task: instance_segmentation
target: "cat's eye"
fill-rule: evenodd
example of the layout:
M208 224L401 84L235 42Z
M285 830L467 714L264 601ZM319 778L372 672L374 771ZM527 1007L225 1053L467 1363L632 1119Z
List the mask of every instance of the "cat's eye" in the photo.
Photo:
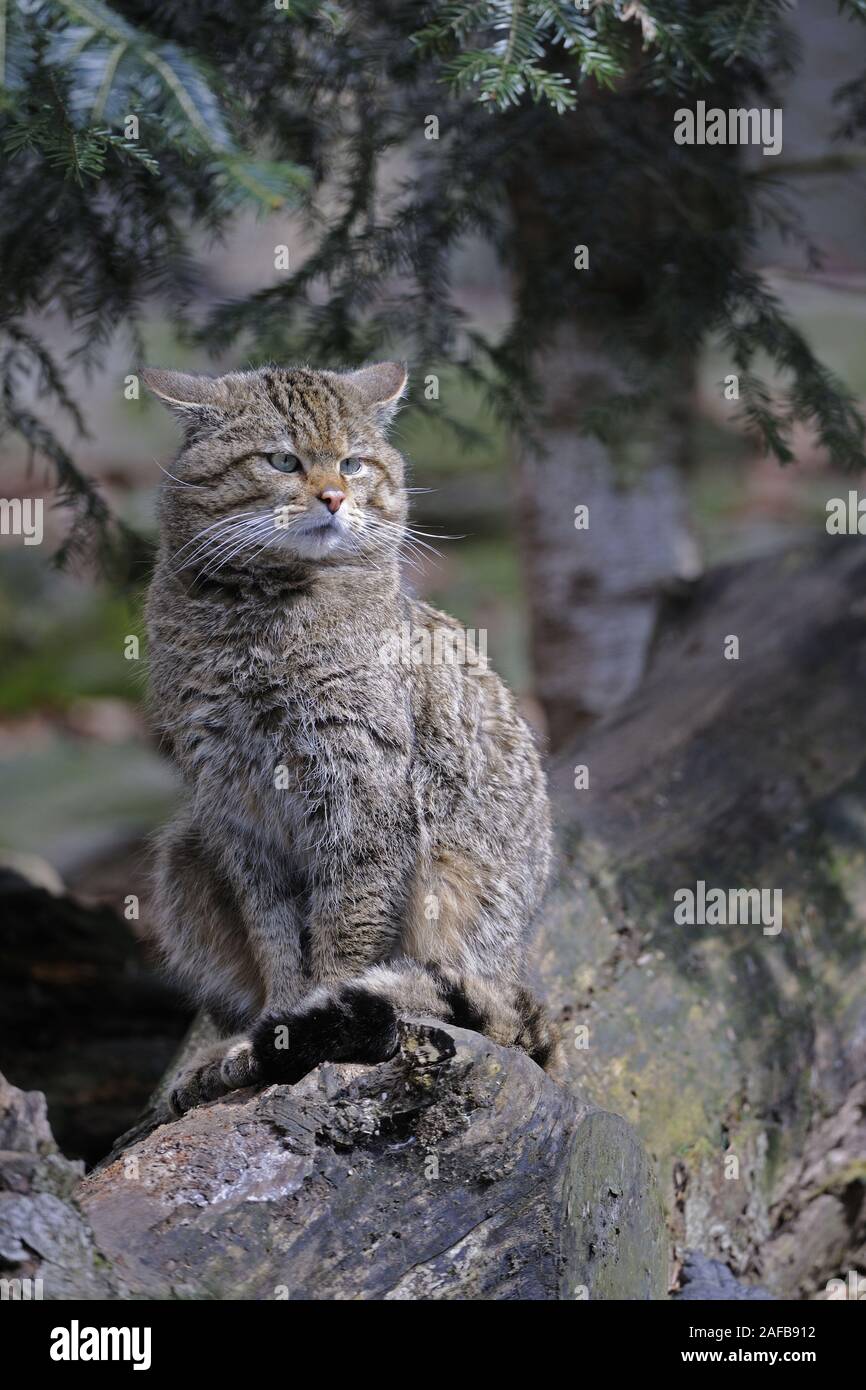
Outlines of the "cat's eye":
M345 476L351 476L360 473L364 467L363 461L357 458L347 458L341 462L340 467L341 474Z
M273 467L279 471L287 473L297 473L303 471L303 466L299 458L295 454L284 452L269 453L265 456Z

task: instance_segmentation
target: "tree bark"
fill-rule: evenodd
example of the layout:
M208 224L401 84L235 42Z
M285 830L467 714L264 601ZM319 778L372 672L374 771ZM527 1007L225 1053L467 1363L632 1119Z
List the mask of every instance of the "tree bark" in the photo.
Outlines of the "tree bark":
M540 445L518 449L519 503L530 613L534 689L544 709L551 747L558 748L596 719L621 707L643 679L665 596L700 573L700 558L690 528L681 461L687 428L690 375L686 370L676 392L632 422L627 445L605 444L585 432L585 411L626 388L625 378L598 335L585 328L559 328L536 365L542 382Z

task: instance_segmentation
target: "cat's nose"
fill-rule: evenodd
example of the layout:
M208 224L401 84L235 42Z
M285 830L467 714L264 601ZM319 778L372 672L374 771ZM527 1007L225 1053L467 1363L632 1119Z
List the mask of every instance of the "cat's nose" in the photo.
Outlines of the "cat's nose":
M317 494L318 498L327 506L329 511L333 514L337 512L345 498L345 493L336 488L327 488Z

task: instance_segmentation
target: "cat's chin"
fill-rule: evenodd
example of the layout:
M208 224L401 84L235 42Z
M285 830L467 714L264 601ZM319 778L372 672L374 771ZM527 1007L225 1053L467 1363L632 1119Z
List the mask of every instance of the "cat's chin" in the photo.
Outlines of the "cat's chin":
M344 527L330 524L287 536L282 540L282 548L299 558L315 560L329 556L343 545L346 539Z

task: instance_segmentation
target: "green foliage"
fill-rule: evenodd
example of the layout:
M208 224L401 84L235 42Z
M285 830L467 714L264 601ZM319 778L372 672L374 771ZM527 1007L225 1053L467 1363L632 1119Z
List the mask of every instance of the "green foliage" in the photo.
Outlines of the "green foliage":
M480 0L436 6L429 23L411 38L421 53L443 59L443 79L459 90L476 88L478 100L500 109L518 104L524 96L549 103L559 113L576 105L575 85L590 79L609 88L628 73L633 50L633 35L622 27L636 21L647 43L671 43L680 26L658 22L642 3L611 3L607 0ZM553 65L566 58L574 74L562 72Z
M187 244L191 224L216 234L241 205L273 209L298 198L307 174L292 160L260 162L250 156L242 135L243 117L222 77L196 55L167 40L158 40L101 0L54 0L26 5L0 0L0 140L5 165L0 200L0 378L1 426L22 436L33 452L53 464L62 498L74 508L75 522L60 560L96 540L103 563L119 562L125 570L139 562L142 548L110 515L94 484L79 470L57 434L31 404L34 393L84 434L84 424L70 396L65 371L38 325L38 315L58 308L75 330L74 358L93 368L118 329L125 332L133 356L138 350L138 331L146 302L156 295L169 304L175 321L182 321L197 282ZM140 130L131 134L129 116L136 116Z
M793 423L810 420L837 464L862 463L864 427L851 399L820 363L750 267L752 251L767 224L798 235L775 181L749 175L734 148L677 146L672 139L673 112L701 97L722 106L775 105L774 86L799 60L785 23L788 0L596 0L582 8L566 0L324 0L291 0L282 6L247 0L46 0L31 7L0 0L0 139L7 173L0 191L0 394L4 422L51 462L81 521L70 542L112 527L98 494L30 403L34 390L82 429L62 368L40 335L40 314L59 309L75 330L77 357L93 367L121 328L134 362L144 306L158 300L175 326L245 360L354 362L382 352L403 352L423 373L456 370L483 392L503 422L524 429L532 420L539 352L564 320L601 329L633 386L589 411L583 426L604 434L668 388L671 370L692 359L709 333L720 334L740 375L744 422L784 462ZM220 235L239 208L291 207L306 223L310 253L297 269L264 289L213 309L203 326L191 322L198 278L188 250L191 232ZM452 255L472 236L493 246L516 282L513 321L496 337L469 323L450 292ZM845 90L840 133L856 133L866 119L860 93ZM780 403L758 374L766 356L784 375L786 395ZM591 271L575 274L570 250L578 242L591 246ZM839 23L866 19L866 4L842 0ZM438 119L438 139L425 138L429 116Z

